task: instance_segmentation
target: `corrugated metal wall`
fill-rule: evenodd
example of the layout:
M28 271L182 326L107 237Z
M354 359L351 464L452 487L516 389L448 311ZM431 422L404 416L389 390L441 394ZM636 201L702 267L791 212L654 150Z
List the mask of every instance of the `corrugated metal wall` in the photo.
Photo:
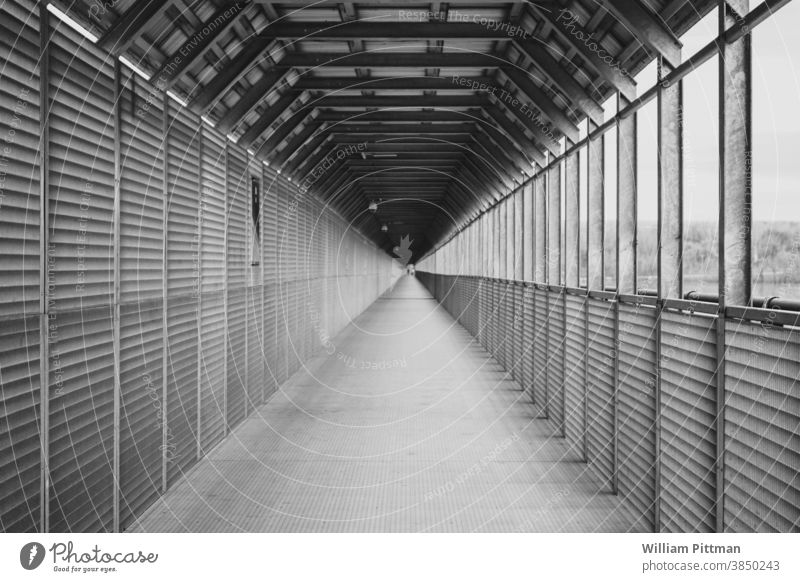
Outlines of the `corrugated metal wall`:
M2 212L0 216L0 254L3 266L3 275L0 287L0 317L10 317L39 313L39 216L40 208L38 163L40 114L39 76L37 62L39 39L37 6L35 2L24 2L17 5L4 6L3 17L0 21L0 62L4 63L0 71L0 126L3 132L3 147L0 151L0 171L3 177L2 188Z
M113 528L114 510L113 499L114 395L115 391L113 333L114 261L113 224L114 188L114 60L85 41L81 36L62 25L54 31L50 48L50 103L48 253L50 356L49 401L49 452L50 486L49 522L51 531L109 531Z
M267 398L273 394L279 384L278 376L277 319L276 313L277 299L276 291L278 282L277 259L278 238L277 223L277 174L272 168L262 167L262 202L261 206L262 224L261 228L263 289L264 329L263 341L265 366L264 397Z
M288 280L291 264L291 260L289 246L290 240L287 236L290 218L288 193L285 188L282 180L277 179L275 190L277 202L277 239L276 317L277 321L276 328L278 332L278 383L284 382L289 375L289 357L290 353L289 324L287 305Z
M588 334L587 363L589 370L589 378L587 386L587 461L601 482L601 490L611 490L614 467L614 423L615 361L616 356L615 343L615 305L611 302L590 298L587 301Z
M509 321L508 316L507 285L502 280L495 283L495 302L496 308L494 316L495 346L494 356L505 369L507 362L506 354L507 348L506 339Z
M563 418L567 443L575 457L586 461L597 479L598 489L617 493L638 519L637 529L671 532L715 531L720 517L725 531L797 531L800 526L800 486L796 477L800 459L800 435L797 430L800 413L800 329L770 323L768 311L762 324L728 318L726 332L723 483L718 494L715 466L717 454L717 316L673 309L658 310L649 302L615 301L614 294L522 284L473 276L440 275L421 270L416 274L433 295L491 352L495 345L499 362L506 358L506 370L523 365L521 385L534 388L534 412L539 413L547 396L548 423L559 437ZM519 341L527 353L502 347ZM519 312L525 317L522 331L514 323ZM720 495L725 515L717 516L717 499ZM523 292L514 294L511 287L518 286Z
M513 345L512 370L515 380L521 384L523 383L523 369L525 342L525 331L524 296L524 287L520 284L514 284L514 311L512 341Z
M227 294L227 325L228 333L227 350L226 419L228 431L234 428L246 417L246 399L247 371L246 351L247 329L247 255L248 207L250 203L247 174L247 154L239 149L229 145L227 149L227 209L226 214L228 222L226 256L228 293Z
M725 369L726 379L725 434L725 495L724 499L725 527L727 531L800 531L800 480L797 475L800 464L800 433L798 426L800 411L800 333L767 323L761 325L736 321L727 323L725 339L727 353Z
M226 259L226 139L203 123L201 127L201 172L202 188L200 193L201 201L201 299L200 338L201 348L199 365L200 369L200 445L201 453L207 452L223 438L226 429L225 412L226 373L226 318L225 303Z
M0 485L0 527L3 531L29 532L38 530L41 510L40 402L39 369L39 317L30 317L22 319L5 320L0 331L0 365L2 370L3 406L0 410Z
M164 349L163 306L164 206L163 186L164 182L163 109L159 102L152 103L144 116L140 107L142 101L153 90L130 71L123 69L120 109L121 131L121 170L120 247L120 379L121 391L120 474L121 485L120 518L122 527L129 525L158 495L162 485L162 419L153 416L163 412L163 366L162 353Z
M39 39L37 2L27 1L0 7L0 78L0 130L5 138L0 154L2 205L0 212L0 260L4 266L0 294L0 382L3 404L0 408L0 531L38 531L42 506L41 489L40 421L41 417L39 285L40 169L38 161L40 112L39 77L37 65Z
M251 266L248 287L248 394L251 410L264 402L266 391L265 379L266 361L265 356L266 352L264 339L265 335L263 303L264 298L263 285L264 269L261 238L263 234L263 217L261 213L263 205L263 176L260 162L259 164L251 155L249 161L250 185L252 190L254 183L258 190L259 203L256 216L252 201L247 206L250 212L249 224L248 228Z
M661 405L661 523L663 531L672 532L690 531L711 532L715 530L715 481L716 433L715 429L716 399L715 371L717 366L716 341L716 317L671 311L663 311L662 316Z
M254 160L211 127L54 18L48 43L39 38L39 4L23 1L0 5L0 54L4 63L0 80L0 122L13 158L0 151L1 192L0 219L4 273L0 299L0 531L95 532L127 528L172 484L287 379L286 350L282 367L276 343L287 336L279 318L278 285L283 280L295 370L401 274L391 258L345 227L339 216L325 210L311 239L322 205ZM46 67L50 117L40 122L39 65ZM47 178L46 238L40 237L41 193L39 174L41 155ZM340 272L330 265L340 244L360 250ZM251 195L252 179L260 180L260 241L256 236ZM279 232L292 252L278 269L279 191L285 228ZM49 46L49 58L38 60L40 42ZM40 123L49 129L49 140L41 140ZM49 376L45 389L39 384L42 371ZM45 454L51 471L43 471Z
M200 119L170 103L167 128L167 285L168 293L167 316L167 398L166 407L167 429L167 477L169 485L178 478L196 461L197 452L196 420L197 416L199 289L199 193L201 189L199 173L199 141Z
M534 317L533 326L535 330L533 349L533 382L532 387L533 399L542 415L547 416L549 411L548 364L547 366L548 318L547 292L539 288L534 288Z
M530 285L526 285L524 289L523 299L524 307L524 345L523 360L522 364L523 368L523 388L529 396L531 402L535 405L533 388L535 383L534 368L535 338L538 333L534 317L534 290Z
M548 331L546 340L547 350L547 374L548 396L547 404L549 411L549 417L556 426L557 432L563 436L564 432L565 391L564 386L564 361L565 301L564 292L551 292L548 295L547 327Z
M565 435L572 452L579 458L584 458L584 444L586 432L586 349L586 298L569 294L566 297L566 328L564 349L565 369Z
M648 531L654 528L655 516L656 396L656 309L648 306L620 303L618 323L618 437L618 471L619 493L632 507Z
M62 371L51 369L50 377L49 420L49 456L50 486L49 529L54 532L77 531L109 531L113 528L114 507L113 500L114 478L113 471L114 419L114 376L112 318L108 307L98 307L77 311L60 312L58 318L58 342L51 342L51 358L56 356L53 347L57 345Z

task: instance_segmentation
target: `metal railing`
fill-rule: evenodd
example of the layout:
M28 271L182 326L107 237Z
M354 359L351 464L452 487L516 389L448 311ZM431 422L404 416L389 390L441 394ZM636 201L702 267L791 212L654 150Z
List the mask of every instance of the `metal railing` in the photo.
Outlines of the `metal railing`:
M653 531L798 531L800 527L800 496L796 469L800 464L800 434L790 429L800 424L800 314L776 309L771 300L763 300L760 307L719 309L712 297L691 293L681 300L659 300L651 295L629 295L482 277L439 275L418 270L417 275L435 297L510 372L530 398L536 414L552 426L554 438L565 438L573 451L591 468L600 488L614 493ZM719 322L725 320L724 334L717 333Z

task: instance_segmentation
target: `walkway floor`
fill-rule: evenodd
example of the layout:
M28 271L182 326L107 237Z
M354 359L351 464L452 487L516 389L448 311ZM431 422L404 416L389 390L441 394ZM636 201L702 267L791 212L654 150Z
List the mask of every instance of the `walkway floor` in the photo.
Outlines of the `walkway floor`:
M611 494L599 493L597 482L544 420L534 418L529 399L490 356L431 297L415 278L405 277L332 342L332 355L315 358L145 514L134 530L160 532L191 531L326 532L629 531L636 520Z

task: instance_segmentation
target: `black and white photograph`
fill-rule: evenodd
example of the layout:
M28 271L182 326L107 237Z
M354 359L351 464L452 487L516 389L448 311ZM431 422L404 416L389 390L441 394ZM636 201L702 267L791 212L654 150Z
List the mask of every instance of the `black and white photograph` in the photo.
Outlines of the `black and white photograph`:
M800 372L800 2L773 0L312 1L301 0L0 0L0 579L93 578L123 580L153 577L385 580L588 579L797 580L800 574Z

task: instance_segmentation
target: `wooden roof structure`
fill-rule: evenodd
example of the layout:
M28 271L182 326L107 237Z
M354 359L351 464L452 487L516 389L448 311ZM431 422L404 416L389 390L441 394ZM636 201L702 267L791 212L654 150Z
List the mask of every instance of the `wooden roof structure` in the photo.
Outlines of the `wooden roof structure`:
M714 0L544 0L536 2L502 2L487 0L430 3L375 0L369 2L172 0L62 1L55 3L99 37L99 45L125 57L149 75L154 85L182 97L190 108L268 164L304 184L388 252L394 246L389 234L408 234L415 239L417 257L521 183L581 136L581 123L602 124L602 103L615 94L628 101L638 96L634 75L657 57L673 68L681 63L680 35L716 6ZM371 200L379 203L376 213L363 212Z

